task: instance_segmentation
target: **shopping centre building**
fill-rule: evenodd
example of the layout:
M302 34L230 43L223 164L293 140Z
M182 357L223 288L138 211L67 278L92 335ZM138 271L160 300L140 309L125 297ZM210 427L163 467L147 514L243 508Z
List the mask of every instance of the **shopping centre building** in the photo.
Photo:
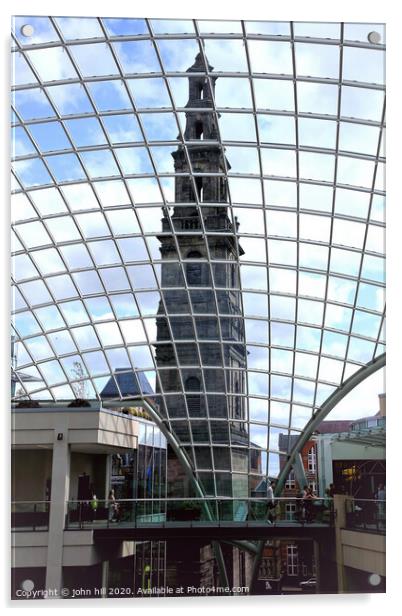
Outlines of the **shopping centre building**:
M336 446L322 429L327 416L352 390L385 366L384 145L385 116L384 77L385 31L382 24L18 17L13 19L12 356L12 457L13 597L32 598L33 589L65 598L117 596L113 589L125 587L127 596L197 594L201 588L225 588L224 594L309 591L338 592L385 590L385 567L385 468L362 507L357 493L336 493L324 502L333 460L323 463L323 452ZM313 520L293 515L305 506L293 484L311 486L316 498ZM298 542L305 542L305 568L298 561L292 548ZM284 587L285 570L298 577L299 588ZM384 446L385 422L373 436L371 442ZM275 508L268 488L274 479Z

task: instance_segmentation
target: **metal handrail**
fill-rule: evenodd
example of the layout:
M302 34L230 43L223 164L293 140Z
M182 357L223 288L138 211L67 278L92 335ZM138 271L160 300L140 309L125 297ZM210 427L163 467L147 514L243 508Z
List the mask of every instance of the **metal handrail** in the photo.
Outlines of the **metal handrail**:
M49 504L52 502L49 500L37 500L27 501L29 500L23 501L18 500L16 501L11 501L11 505L18 504Z
M305 501L306 499L302 497L273 497L272 499L266 496L260 497L242 497L216 496L194 497L188 496L190 497L165 497L143 498L120 499L114 498L115 502L150 502L161 501L165 502L190 501L197 501L201 502L210 501L222 501L224 500L229 502L248 501L265 502L273 500L274 502L287 501ZM67 503L87 503L91 501L92 497L86 499L76 500L68 500ZM333 501L333 498L322 496L316 496L308 500L320 500ZM98 503L112 500L108 498L103 498L101 499L97 498Z

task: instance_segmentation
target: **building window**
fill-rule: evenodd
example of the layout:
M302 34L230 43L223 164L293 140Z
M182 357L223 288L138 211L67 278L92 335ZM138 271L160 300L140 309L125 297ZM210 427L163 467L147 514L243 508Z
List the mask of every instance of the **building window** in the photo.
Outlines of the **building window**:
M308 455L308 471L311 472L316 472L316 455L315 448L314 446L309 450Z
M294 472L295 471L291 471L289 474L285 484L285 488L293 490L296 489L296 484Z
M201 280L202 264L196 262L194 263L188 263L186 266L186 270L187 282L189 286L201 285ZM193 251L187 255L187 258L192 259L200 259L202 255L199 252Z
M287 576L298 576L298 547L295 545L287 545Z
M196 177L194 178L198 194L198 198L199 202L203 201L203 177Z
M234 418L237 419L241 419L241 414L242 402L240 396L239 397L240 391L240 387L239 382L240 381L236 380L234 386L234 390L236 395L234 399Z
M274 559L272 558L263 558L261 562L261 564L259 574L259 579L271 579L275 577L274 572L275 571L274 564Z
M294 503L287 503L285 509L285 516L287 521L293 521L295 520L296 510L296 504Z
M195 139L202 139L203 137L203 123L200 121L195 123ZM201 89L201 93L202 95L202 91ZM202 99L202 96L201 97Z
M317 485L315 481L311 481L310 483L309 481L309 487L313 492L315 495L317 492Z
M185 387L186 391L195 392L199 392L192 394L187 394L186 398L189 414L191 416L199 416L200 412L200 380L196 377L191 376L186 379L185 383Z

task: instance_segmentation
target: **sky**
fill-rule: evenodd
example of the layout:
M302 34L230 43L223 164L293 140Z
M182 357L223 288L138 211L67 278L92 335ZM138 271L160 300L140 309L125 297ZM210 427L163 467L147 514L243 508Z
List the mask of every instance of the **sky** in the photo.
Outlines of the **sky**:
M311 407L321 405L341 382L383 350L384 215L383 182L383 145L380 128L383 109L384 52L379 48L361 48L373 28L385 38L383 25L345 24L340 89L340 24L295 23L295 37L319 37L335 44L314 44L308 40L295 42L293 57L289 22L246 22L245 29L250 38L243 44L241 22L200 22L196 25L203 38L203 49L215 73L225 73L216 80L215 105L219 112L219 136L229 165L230 216L238 220L238 242L245 252L240 258L240 276L248 356L248 384L252 442L275 449L279 431L290 427L301 430L311 414ZM63 399L74 395L69 384L77 361L94 379L86 384L89 397L101 391L112 371L120 367L142 369L154 387L156 374L149 348L156 339L155 316L159 308L161 275L159 244L163 199L168 206L174 202L173 151L177 148L186 126L184 107L188 99L187 69L200 49L192 20L151 20L150 26L157 39L156 47L147 38L124 40L150 33L143 19L117 19L29 18L35 34L27 41L20 29L28 18L17 17L13 26L19 44L33 46L14 53L15 110L12 147L15 158L12 206L15 291L13 297L17 343L16 367L39 380L24 384L33 397ZM381 372L353 392L330 415L356 417L377 411L376 395L382 391ZM162 38L183 33L195 35L193 39ZM58 30L65 41L75 41L64 49L61 45ZM34 44L53 43L48 49L34 49ZM276 426L269 435L265 425L268 419ZM240 38L218 38L224 33L238 34ZM271 35L273 40L258 40L258 35ZM98 42L78 43L90 37ZM269 417L265 402L270 397Z

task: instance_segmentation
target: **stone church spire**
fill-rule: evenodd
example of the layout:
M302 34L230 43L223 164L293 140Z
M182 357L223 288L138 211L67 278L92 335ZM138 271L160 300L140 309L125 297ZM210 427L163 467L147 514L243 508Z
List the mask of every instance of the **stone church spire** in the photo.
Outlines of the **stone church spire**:
M200 52L196 57L193 65L187 69L187 73L197 73L189 78L189 99L185 107L189 110L186 114L186 126L184 136L186 140L218 140L218 135L216 120L213 113L205 112L209 109L213 109L213 99L215 95L215 85L217 78L211 76L209 81L205 74L205 67L204 60ZM208 73L214 68L207 62ZM198 111L190 111L193 109Z
M243 252L236 238L236 223L230 218L226 172L230 167L219 139L218 116L214 104L216 77L210 74L214 67L205 64L203 54L197 54L194 64L187 69L189 97L185 107L186 123L184 134L185 144L180 144L173 154L175 173L175 201L172 215L162 218L162 233L159 237L161 257L161 285L164 302L160 302L157 320L156 360L160 381L156 393L164 392L163 411L170 418L176 436L190 454L194 450L204 460L209 448L213 449L218 469L225 459L225 469L234 471L241 464L247 471L248 455L245 449L248 439L245 418L245 381L246 349L239 284L239 257ZM248 494L247 487L236 484L238 478L228 473L221 482L214 479L212 468L209 473L201 473L199 479L205 486L206 493L214 492L218 495ZM194 468L200 465L192 458ZM183 263L183 268L178 261L179 256Z
M217 123L219 116L214 109L215 86L217 77L209 75L209 80L206 74L206 68L201 52L196 56L194 64L187 69L189 86L189 98L185 106L186 124L184 134L193 174L195 179L196 191L194 189L194 184L189 176L176 179L175 201L183 203L198 201L203 202L227 203L227 190L226 169L230 169L230 164L224 157L223 147L219 144ZM187 158L183 146L180 146L172 153L176 173L185 173L190 171ZM209 73L213 68L206 60ZM206 177L207 173L216 174L214 176ZM222 177L216 176L220 172ZM204 177L197 174L205 174Z

